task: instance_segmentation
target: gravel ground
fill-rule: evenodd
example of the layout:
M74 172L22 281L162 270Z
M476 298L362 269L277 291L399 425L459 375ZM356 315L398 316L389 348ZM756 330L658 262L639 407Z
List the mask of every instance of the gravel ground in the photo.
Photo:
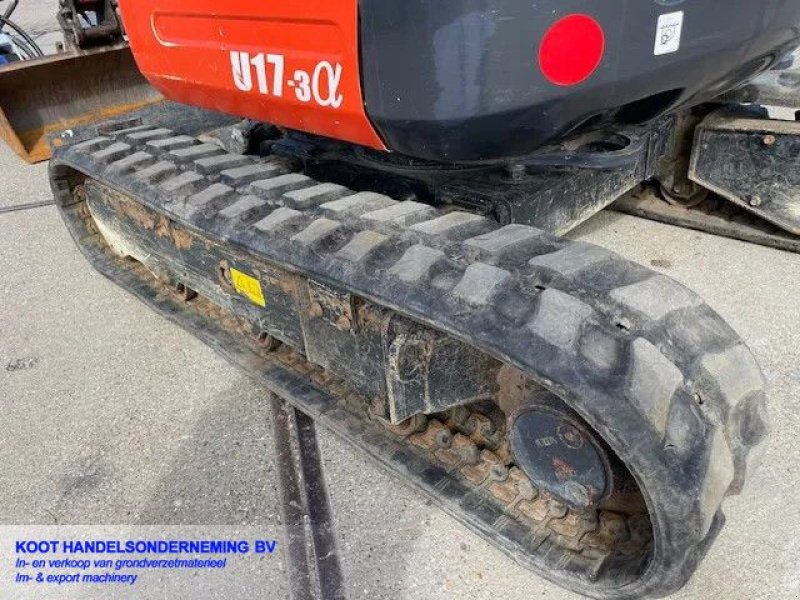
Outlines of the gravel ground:
M169 324L91 270L72 243L52 206L0 214L0 446L4 451L0 466L0 539L0 597L34 598L11 587L3 572L8 557L2 543L38 526L102 525L117 533L161 525L186 534L198 527L224 535L239 531L281 537L265 392L185 332ZM702 294L749 343L769 378L774 434L769 454L744 495L726 502L728 524L689 586L674 597L684 599L800 598L800 509L797 502L800 416L795 403L800 376L800 256L609 213L601 213L571 235L597 243L672 276ZM485 598L574 600L578 598L523 570L324 430L319 435L350 598L405 599ZM218 598L286 597L283 565L279 556L202 580L158 579L127 597ZM22 165L5 147L0 147L0 208L49 198L45 167ZM55 3L22 2L16 19L44 31Z

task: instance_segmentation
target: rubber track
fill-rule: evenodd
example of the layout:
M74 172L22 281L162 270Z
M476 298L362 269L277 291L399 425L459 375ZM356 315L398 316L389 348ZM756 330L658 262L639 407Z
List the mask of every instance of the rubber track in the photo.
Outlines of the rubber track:
M636 597L665 594L685 584L722 523L721 502L728 495L738 493L755 464L766 439L764 380L754 358L733 330L694 293L672 280L596 246L563 240L524 225L504 226L465 212L442 213L429 206L321 183L289 170L285 161L244 157L161 128L138 127L60 149L51 162L51 180L56 197L63 197L75 170L129 195L186 227L243 248L268 261L351 292L451 334L516 367L567 401L603 436L635 476L646 498L654 530L653 560L641 578L618 589L598 589L567 574L544 570L542 574L558 583L597 597Z

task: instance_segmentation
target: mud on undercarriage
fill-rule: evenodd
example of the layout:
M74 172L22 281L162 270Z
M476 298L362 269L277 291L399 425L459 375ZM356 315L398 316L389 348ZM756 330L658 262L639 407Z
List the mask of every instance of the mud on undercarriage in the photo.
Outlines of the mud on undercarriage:
M51 182L61 213L79 247L98 270L214 347L288 401L327 425L424 492L449 513L521 563L561 585L601 599L664 595L685 583L721 527L723 498L740 492L766 440L764 382L757 364L738 336L699 297L672 280L598 247L563 240L523 224L500 225L487 217L350 189L310 178L293 159L277 156L260 158L228 153L219 147L155 124L123 129L107 128L102 136L59 150L51 164Z

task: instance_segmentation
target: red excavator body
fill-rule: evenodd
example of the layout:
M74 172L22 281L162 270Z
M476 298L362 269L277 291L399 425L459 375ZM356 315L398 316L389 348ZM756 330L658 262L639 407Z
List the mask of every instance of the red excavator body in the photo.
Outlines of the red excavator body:
M261 3L172 0L120 0L123 16L137 63L151 83L171 99L353 143L439 161L473 161L525 155L547 143L600 124L622 125L645 122L675 108L707 101L771 66L797 44L800 3L787 0L768 0L759 4L759 19L752 18L752 2L731 0L722 12L715 0L652 2L637 0L520 2L444 0L432 4L424 0L317 0Z

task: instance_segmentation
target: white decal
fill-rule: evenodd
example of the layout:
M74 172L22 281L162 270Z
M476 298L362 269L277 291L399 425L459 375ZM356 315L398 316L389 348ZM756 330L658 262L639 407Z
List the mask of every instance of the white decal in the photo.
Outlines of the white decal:
M266 68L265 55L258 53L250 62L255 69L258 83L258 89L260 94L268 95Z
M294 79L290 84L296 85L295 94L298 100L304 102L309 102L312 96L310 84L310 77L308 73L301 70L299 70L294 72Z
M293 88L298 101L306 103L313 100L320 106L338 109L342 104L344 99L339 90L343 68L339 63L333 64L328 61L320 61L311 72L303 70L294 70L292 79L284 80L286 68L284 55L260 53L253 55L247 52L230 51L233 80L236 88L244 92L254 92L253 81L257 82L257 92L262 95L283 96L284 85ZM271 69L271 79L268 73Z
M249 53L233 51L230 54L234 82L237 88L243 91L252 91L252 81L250 67L250 62Z
M274 68L273 75L273 94L278 97L281 97L283 93L284 59L283 55L267 54L266 59L267 63L271 64Z
M341 65L337 64L334 68L328 61L321 61L314 70L313 79L313 91L315 100L322 106L331 106L338 109L343 99L342 95L337 93L342 70ZM326 73L327 89L326 98L322 94L323 83L321 77L323 71Z
M654 53L656 56L668 54L677 52L680 48L684 15L683 11L660 15L657 24Z

